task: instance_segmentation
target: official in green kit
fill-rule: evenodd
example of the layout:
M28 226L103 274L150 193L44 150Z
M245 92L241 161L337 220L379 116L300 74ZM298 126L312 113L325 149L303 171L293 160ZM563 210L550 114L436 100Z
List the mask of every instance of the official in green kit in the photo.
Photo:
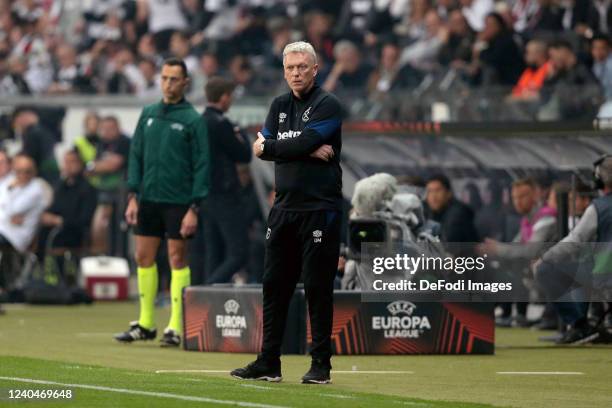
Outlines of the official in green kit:
M185 64L181 59L169 59L164 62L161 72L162 101L145 107L140 117L132 140L128 168L128 187L130 191L125 217L129 225L135 225L136 245L135 257L138 268L138 284L140 299L140 319L131 323L128 331L116 335L115 339L121 342L129 342L154 339L157 334L154 303L158 287L158 273L155 261L157 252L162 239L167 237L168 247L168 256L171 268L171 318L161 340L161 346L179 346L181 341L182 321L182 289L190 284L190 273L187 254L187 241L196 231L200 204L208 194L210 179L208 138L206 124L202 117L184 97L185 90L190 82Z

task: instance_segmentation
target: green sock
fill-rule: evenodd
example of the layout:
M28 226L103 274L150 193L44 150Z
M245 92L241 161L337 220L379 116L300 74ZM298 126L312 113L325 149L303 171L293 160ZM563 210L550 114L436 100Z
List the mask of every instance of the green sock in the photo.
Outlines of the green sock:
M154 304L158 289L158 273L156 263L151 266L146 268L140 267L137 268L138 284L140 303L140 312L139 325L147 329L151 329L155 327L155 306Z
M171 316L168 328L180 333L182 332L182 317L183 313L182 306L182 289L190 285L190 276L191 272L189 266L178 270L172 270L171 275Z

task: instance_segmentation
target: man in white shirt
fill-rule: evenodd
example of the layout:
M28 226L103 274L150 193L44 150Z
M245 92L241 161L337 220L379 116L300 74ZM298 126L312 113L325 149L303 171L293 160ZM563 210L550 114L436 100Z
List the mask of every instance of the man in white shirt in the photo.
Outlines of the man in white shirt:
M480 32L484 29L486 16L493 11L494 5L493 0L460 0L462 8L462 12L468 22L469 26L476 32Z
M23 154L19 154L14 157L13 162L14 177L0 185L0 247L9 245L19 252L25 252L35 236L43 210L47 201L42 181L35 179L36 173L36 167L32 158Z

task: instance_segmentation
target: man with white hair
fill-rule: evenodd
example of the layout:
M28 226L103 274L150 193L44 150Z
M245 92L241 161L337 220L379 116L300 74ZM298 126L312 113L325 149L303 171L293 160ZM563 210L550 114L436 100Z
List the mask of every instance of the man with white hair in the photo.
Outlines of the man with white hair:
M266 239L265 270L263 278L263 342L261 352L255 362L231 372L235 378L274 381L282 381L280 353L289 304L301 274L303 279L312 331L311 368L302 378L302 383L324 384L330 382L331 337L333 310L333 285L339 254L342 195L342 175L339 158L341 149L341 106L336 97L316 85L315 80L318 68L316 54L312 46L304 41L286 45L283 54L284 75L291 91L276 98L272 103L264 126L253 146L253 153L261 159L275 161L276 201L269 215Z

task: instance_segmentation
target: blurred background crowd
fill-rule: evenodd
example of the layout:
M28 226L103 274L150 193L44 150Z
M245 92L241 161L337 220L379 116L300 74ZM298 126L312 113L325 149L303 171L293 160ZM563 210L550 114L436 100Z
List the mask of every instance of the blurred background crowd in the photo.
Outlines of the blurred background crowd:
M55 0L1 0L0 5L0 95L47 94L130 94L149 99L159 96L157 69L165 56L184 58L193 78L192 93L199 96L208 77L218 74L227 75L238 84L236 95L269 95L282 86L282 49L287 43L300 39L312 42L319 55L319 83L328 90L351 97L353 104L347 107L348 113L370 115L369 119L414 120L448 120L453 118L531 120L593 118L612 95L612 75L609 34L612 29L612 3L608 0L340 0L336 1L268 0ZM431 112L427 102L440 102Z

